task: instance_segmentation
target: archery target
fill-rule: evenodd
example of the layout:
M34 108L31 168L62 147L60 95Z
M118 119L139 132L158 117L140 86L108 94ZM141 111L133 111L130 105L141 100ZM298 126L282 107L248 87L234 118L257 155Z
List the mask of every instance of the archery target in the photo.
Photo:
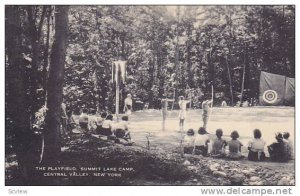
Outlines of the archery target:
M262 97L265 102L270 104L275 103L278 97L278 95L276 91L272 90L266 90L263 94L263 96Z

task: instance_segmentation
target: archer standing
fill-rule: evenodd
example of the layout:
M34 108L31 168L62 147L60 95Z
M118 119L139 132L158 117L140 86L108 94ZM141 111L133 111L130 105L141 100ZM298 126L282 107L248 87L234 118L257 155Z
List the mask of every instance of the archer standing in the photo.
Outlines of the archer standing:
M179 123L180 131L183 131L184 129L184 121L187 115L186 105L191 101L186 100L185 101L183 96L180 96L179 99L178 103L179 105L180 110L179 113Z
M202 115L203 123L203 127L206 129L210 113L210 109L212 106L213 100L211 99L210 101L209 99L202 102Z
M127 116L130 116L132 112L132 103L133 105L131 94L127 94L127 97L124 102L124 111Z

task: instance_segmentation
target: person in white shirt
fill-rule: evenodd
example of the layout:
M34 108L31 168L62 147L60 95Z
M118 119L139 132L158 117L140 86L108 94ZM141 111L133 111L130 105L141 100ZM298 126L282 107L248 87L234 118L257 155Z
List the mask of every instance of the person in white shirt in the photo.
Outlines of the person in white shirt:
M110 113L103 122L100 133L101 135L110 136L113 134L114 123L113 122L113 117Z
M131 138L128 126L128 116L123 116L122 119L123 120L119 122L114 125L114 133L116 137L116 138L123 139L129 142L131 142Z
M195 134L193 129L189 129L184 137L183 142L183 150L185 154L191 154L193 153L194 145L195 137L194 133Z
M97 120L97 117L94 115L96 115L96 111L93 109L92 109L88 118L88 127L89 131L93 133L93 131L94 133L97 127L97 122L96 124Z
M107 116L107 113L105 112L103 112L100 117L97 117L96 122L97 128L96 129L96 133L99 134L100 134L102 126L103 123Z
M126 99L124 101L124 109L123 109L126 115L130 116L132 112L132 106L133 104L131 94L128 94Z
M260 130L258 129L256 129L253 131L254 137L250 142L249 140L248 147L249 152L248 155L248 160L253 161L261 161L265 160L265 157L264 148L266 144L266 142L262 139L261 138L262 135Z
M179 97L179 102L178 102L180 110L179 113L179 127L180 131L183 131L184 129L184 121L186 117L187 113L186 106L190 101L184 100L184 97L182 96Z
M212 102L214 101L210 100L206 100L202 102L202 112L203 128L206 129L207 127L207 125L210 113L210 109L212 105Z
M204 127L200 127L198 131L198 135L196 136L194 144L194 154L199 155L207 156L208 150L208 144L210 141L210 140Z

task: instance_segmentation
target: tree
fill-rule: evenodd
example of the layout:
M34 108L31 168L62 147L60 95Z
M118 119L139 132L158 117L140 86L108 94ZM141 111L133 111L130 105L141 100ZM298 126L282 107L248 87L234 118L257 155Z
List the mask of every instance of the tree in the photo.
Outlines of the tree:
M54 41L52 46L52 50L50 61L50 66L48 84L47 104L48 110L46 116L45 123L45 136L44 163L55 163L58 159L60 152L60 129L61 105L63 97L63 93L64 73L66 50L68 41L68 6L55 6L55 32Z
M39 81L38 81L40 77L38 72L40 60L40 51L41 41L43 30L43 25L47 10L47 6L26 6L27 15L28 21L28 30L31 44L32 48L32 60L31 67L32 65L31 78L30 76L31 82L31 99L32 97L31 105L32 115L32 119L34 119L34 113L38 110L40 106L37 103L38 96L36 91L38 88ZM40 13L40 18L38 14L38 13Z
M6 104L7 102L6 119L10 119L12 126L12 133L14 137L14 147L17 158L19 170L21 174L20 176L24 184L30 183L30 170L32 167L32 153L31 149L32 135L30 124L30 114L27 107L28 99L27 91L28 87L26 86L27 82L26 71L26 63L23 56L22 44L21 9L17 6L6 6L6 42L7 66L6 70L7 76L7 89Z

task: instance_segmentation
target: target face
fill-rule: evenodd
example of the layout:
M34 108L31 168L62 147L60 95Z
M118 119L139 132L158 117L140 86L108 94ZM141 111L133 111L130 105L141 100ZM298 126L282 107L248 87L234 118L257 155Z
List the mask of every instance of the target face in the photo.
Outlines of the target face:
M276 102L278 96L276 91L272 90L268 90L264 92L263 95L263 100L267 103L271 104Z

